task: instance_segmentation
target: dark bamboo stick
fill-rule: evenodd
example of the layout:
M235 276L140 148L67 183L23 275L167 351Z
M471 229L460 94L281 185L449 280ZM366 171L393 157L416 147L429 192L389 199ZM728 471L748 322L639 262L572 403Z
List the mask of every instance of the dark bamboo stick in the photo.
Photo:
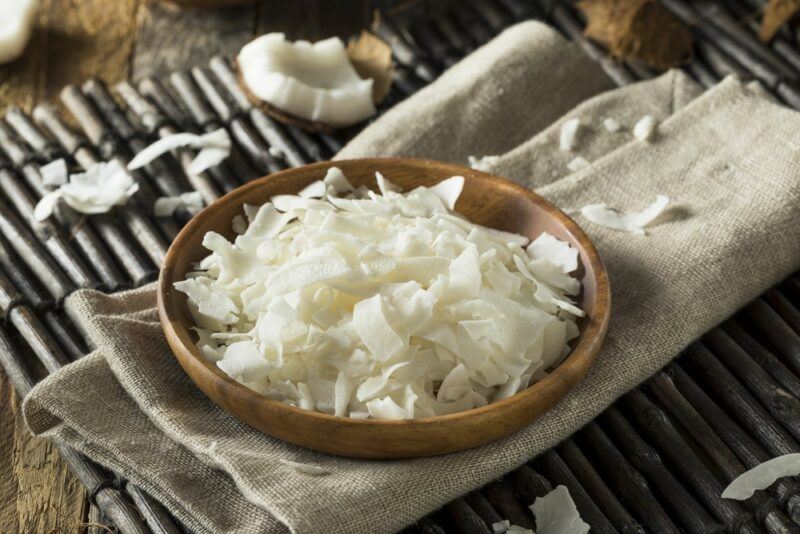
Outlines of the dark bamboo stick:
M432 21L436 28L444 37L448 42L452 48L456 50L461 57L465 56L472 52L475 47L466 34L462 30L457 27L453 20L444 13L436 9L431 15Z
M111 213L118 215L135 239L141 246L141 251L150 258L154 266L159 267L162 263L166 253L167 245L162 235L155 227L144 212L134 203L129 203L125 205L116 207ZM86 140L79 137L63 124L52 108L41 105L34 109L34 119L45 127L75 159L86 170L99 161L95 154L88 148ZM126 256L123 265L130 261L136 261L135 254L132 249ZM154 275L156 269L150 269ZM111 214L105 214L106 218Z
M84 132L102 160L117 160L124 168L130 159L129 151L124 146L124 142L111 131L90 100L81 91L78 87L70 85L64 88L60 94L61 100L80 124ZM132 199L139 207L140 212L148 216L148 222L160 229L167 242L171 242L177 235L179 227L175 220L168 218L154 218L153 213L154 203L159 196L152 186L147 173L138 170L129 172L139 187ZM122 208L130 207L129 203Z
M398 63L404 65L410 69L426 84L431 82L438 77L439 71L425 58L420 56L419 50L416 49L410 44L405 36L401 34L392 21L388 20L386 16L381 16L377 25L373 28L376 34L391 45L394 57Z
M796 306L779 291L773 288L767 291L765 295L766 300L770 307L793 329L796 334L800 334L800 312Z
M533 521L532 514L527 507L529 503L523 506L517 499L513 487L505 478L502 478L491 482L482 488L480 492L503 519L508 519L510 523L525 528L533 528Z
M697 385L678 363L672 363L668 369L673 382L680 392L724 440L727 445L735 452L737 456L748 468L752 468L769 459L770 455ZM775 486L775 490L781 502L791 518L796 524L800 524L800 487L796 488L786 480L778 482Z
M524 464L508 475L512 481L516 491L524 500L530 504L534 502L537 497L542 497L552 490L552 484L544 477L531 468L528 464Z
M499 0L499 2L510 14L515 21L520 21L532 18L542 18L543 14L537 10L533 4L524 0Z
M152 277L153 271L143 255L129 245L131 240L112 218L106 215L98 215L88 218L66 207L62 207L55 213L55 218L80 245L105 282L108 289L118 289L126 283L119 272L117 265L121 265L136 286ZM35 149L42 158L50 158L67 157L61 149L57 149L19 109L11 109L6 117L15 130ZM33 184L33 189L47 191L42 183L37 164L32 163L31 153L24 153L16 164L23 164L23 171L29 184ZM98 241L93 231L95 231L120 263L115 264ZM0 128L1 133L5 128Z
M598 507L560 456L553 448L541 454L534 462L553 485L562 485L566 486L583 520L591 526L592 532L601 533L613 533L618 532L605 515Z
M162 112L139 94L137 90L128 82L123 82L116 86L117 93L121 96L128 106L139 118L145 128L151 133L155 133L162 138L179 132ZM181 166L192 189L199 192L207 205L212 203L221 196L220 189L216 184L219 180L219 175L216 180L212 177L223 169L218 166L213 167L206 172L198 174L189 173L188 168L195 154L189 148L179 148L176 152Z
M428 517L425 517L417 521L414 526L416 530L419 534L445 534L445 530Z
M474 11L455 6L451 9L450 14L455 19L456 23L469 37L475 47L481 46L491 40L492 35L485 23Z
M650 531L666 534L676 534L680 532L653 494L644 476L636 470L620 452L596 422L591 422L581 431L591 446L587 448L594 457L597 465L625 505L630 508ZM628 532L624 528L621 532Z
M717 468L729 482L746 471L746 467L741 463L734 453L695 409L680 393L665 372L659 372L648 383L655 397L680 424L685 432L691 436ZM785 534L796 531L796 526L791 524L789 520L778 507L777 503L765 492L757 492L744 504L756 513L756 521L765 526L768 532Z
M125 486L126 491L133 501L145 522L151 530L152 534L180 534L182 531L175 523L172 518L164 508L138 487L128 483Z
M673 519L680 522L687 531L696 534L711 532L723 532L724 528L716 522L683 486L666 466L657 452L641 438L638 432L616 406L612 406L601 416L606 423L616 445L635 468L645 476L652 487L657 489L660 496L669 506L673 514Z
M467 3L484 20L495 34L499 33L513 22L510 16L501 9L494 3L487 0L469 0Z
M445 507L455 525L465 534L492 534L490 528L463 498L457 498L446 505Z
M695 61L702 60L720 79L732 75L741 76L746 76L746 72L745 68L718 48L712 43L706 40L701 39L695 43L695 47L697 54Z
M634 420L651 436L652 440L659 444L662 451L679 470L711 512L733 532L752 533L759 531L751 515L739 503L728 500L723 500L721 496L724 486L693 451L661 409L657 406L639 390L634 390L625 396L626 404L631 410Z
M456 63L459 59L458 55L447 41L432 27L424 21L416 21L413 25L409 25L409 31L414 38L428 53L432 60L436 62L443 70L448 68Z
M683 68L698 82L705 88L707 89L712 87L718 83L719 79L706 64L697 58Z
M644 529L628 512L612 492L581 450L572 439L567 438L556 448L567 466L585 489L593 501L618 531L622 533L631 533L644 534Z
M278 171L284 168L273 155L269 152L269 148L255 132L247 120L245 115L236 110L236 104L231 105L230 101L214 82L214 79L205 68L196 67L191 70L192 77L207 101L214 110L223 123L227 124L234 138L241 147L251 163L260 174L267 174Z
M506 519L499 514L488 500L478 491L474 491L464 497L466 501L471 507L481 518L487 526L491 528L494 524Z

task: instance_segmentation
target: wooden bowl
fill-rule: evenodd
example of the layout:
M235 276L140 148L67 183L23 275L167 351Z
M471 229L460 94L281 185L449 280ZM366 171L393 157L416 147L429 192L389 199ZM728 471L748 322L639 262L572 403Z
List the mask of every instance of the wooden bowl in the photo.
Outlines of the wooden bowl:
M339 455L364 458L403 458L442 454L475 447L503 437L532 422L552 407L580 382L599 351L608 326L610 297L607 275L595 248L577 224L561 211L531 191L505 179L460 166L425 160L378 158L320 163L284 171L250 182L225 196L204 210L188 223L169 249L159 280L158 304L161 321L168 343L183 368L205 394L234 416L265 433L305 447ZM406 190L421 185L429 186L453 175L464 175L467 183L455 209L475 223L536 238L544 230L570 243L580 251L581 266L577 274L583 283L578 302L587 315L579 323L581 334L572 344L573 351L552 373L514 396L486 406L450 415L397 421L343 418L290 406L257 393L236 382L206 360L195 346L195 336L189 328L193 325L184 294L173 289L173 283L183 279L192 264L209 253L200 245L204 234L212 230L232 239L231 220L242 212L244 203L259 205L268 202L273 195L295 193L311 182L322 178L327 168L334 165L340 167L351 182L376 187L374 172L379 171Z

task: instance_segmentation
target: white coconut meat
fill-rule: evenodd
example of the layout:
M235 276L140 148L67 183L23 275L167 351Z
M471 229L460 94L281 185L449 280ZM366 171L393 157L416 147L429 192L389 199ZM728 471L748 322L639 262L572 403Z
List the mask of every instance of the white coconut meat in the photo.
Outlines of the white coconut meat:
M565 121L560 128L559 145L561 151L569 151L573 150L578 132L581 125L581 118L572 118Z
M69 176L68 168L65 159L58 159L40 167L39 171L42 181L45 186L56 188L67 183Z
M30 39L39 6L39 0L1 0L0 5L0 64L11 62L16 59L22 54Z
M231 139L224 127L206 134L180 133L165 136L150 145L135 155L128 165L128 170L135 170L145 166L164 154L182 147L187 147L199 150L198 154L194 157L187 168L187 172L192 175L197 175L220 163L230 155L231 149Z
M772 485L780 478L800 475L800 452L780 456L764 462L740 475L729 484L722 493L723 498L742 500L750 498L756 491L765 489Z
M581 518L566 486L559 485L543 497L537 497L534 504L529 507L535 516L536 526L536 533L541 534L587 534L591 529Z
M177 210L182 209L193 215L199 212L205 205L202 195L198 192L193 191L174 196L159 197L154 203L153 212L156 217L168 217L173 215Z
M576 172L584 168L589 166L589 161L585 159L585 158L581 156L577 156L570 161L567 165L568 170L572 172Z
M613 133L617 132L621 129L621 125L616 119L612 118L607 118L603 120L603 125L606 130Z
M468 162L470 167L476 170L484 172L491 172L493 166L497 164L500 160L500 156L494 155L489 155L481 157L468 156Z
M352 186L338 168L329 168L322 179L307 186L297 195L279 195L263 206L247 206L235 222L237 236L231 241L216 233L206 234L202 245L210 252L176 288L187 295L202 353L229 376L255 391L294 406L350 418L403 419L442 415L467 410L510 397L550 372L569 351L569 341L579 334L575 319L585 314L574 302L581 283L567 273L577 269L577 250L547 233L530 242L526 237L473 224L453 211L466 183L459 175L433 185L404 192L386 177L377 172L378 192Z
M278 462L293 469L298 472L303 474L315 476L324 476L331 473L329 470L314 464L310 464L292 461L284 459L279 459Z
M633 133L635 138L641 141L647 142L651 141L656 129L657 124L655 118L650 115L645 115L636 123L633 129Z
M586 219L596 224L612 229L626 231L638 235L646 235L645 228L656 220L666 209L670 201L666 195L658 195L655 201L642 211L631 213L624 213L609 207L604 203L591 204L583 207L580 212Z
M237 63L243 82L251 94L275 108L305 120L339 126L348 126L361 121L375 114L376 110L373 100L373 79L360 79L348 58L344 44L339 38L331 38L314 43L303 41L288 42L283 33L271 33L259 37L244 46L237 57Z

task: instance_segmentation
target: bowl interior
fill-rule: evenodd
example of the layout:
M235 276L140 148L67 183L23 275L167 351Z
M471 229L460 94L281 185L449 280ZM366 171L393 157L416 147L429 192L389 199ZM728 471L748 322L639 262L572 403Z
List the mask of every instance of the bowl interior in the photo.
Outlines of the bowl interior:
M602 262L588 238L568 216L528 189L507 180L467 168L433 161L392 158L375 158L321 163L280 172L254 181L230 193L204 210L188 223L171 246L161 273L159 285L159 306L162 322L169 342L180 362L202 390L229 411L235 412L239 403L232 403L229 391L235 390L237 396L246 396L250 404L268 412L291 413L299 417L323 420L338 420L341 425L368 425L379 426L436 424L437 420L458 420L474 412L489 411L522 395L535 395L538 388L541 394L563 396L561 382L577 384L598 351L607 327L609 311L609 288ZM474 223L535 238L544 230L568 242L580 252L580 266L575 275L582 281L582 289L577 301L587 315L578 322L582 334L572 342L573 351L553 373L516 395L502 401L457 414L401 421L357 420L302 410L267 398L237 383L204 358L194 344L196 338L190 329L194 324L183 294L172 289L174 282L182 280L195 263L209 253L201 244L206 231L215 231L230 239L234 236L231 224L232 218L243 213L243 204L261 205L277 194L294 194L313 181L321 179L329 166L338 166L353 184L377 189L374 173L378 171L407 191L421 185L430 186L454 175L463 175L466 179L464 190L455 209ZM242 418L258 427L257 417L239 414Z

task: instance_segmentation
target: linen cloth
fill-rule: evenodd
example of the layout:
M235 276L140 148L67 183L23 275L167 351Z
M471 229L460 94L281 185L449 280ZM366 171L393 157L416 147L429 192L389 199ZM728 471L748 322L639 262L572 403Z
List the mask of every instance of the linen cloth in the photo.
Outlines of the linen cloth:
M612 289L612 321L602 352L581 385L535 423L502 440L469 451L431 458L384 462L346 459L309 451L260 434L220 410L193 386L171 355L158 324L153 285L110 296L83 290L70 297L65 305L98 346L96 351L44 380L25 398L24 413L33 432L74 448L122 474L160 500L187 526L199 532L375 533L395 531L457 497L509 471L571 434L622 394L655 372L695 339L800 265L800 151L793 140L800 128L800 116L730 78L705 93L679 72L669 72L654 80L607 92L609 81L581 52L544 25L531 22L513 27L368 127L339 156L428 156L464 164L468 156L499 155L491 170L529 185L572 215L586 204L600 202L630 210L641 209L659 194L669 195L674 204L645 238L607 229L575 216L596 244L608 268ZM578 115L583 121L573 152L560 152L557 139L561 121ZM630 132L634 122L647 113L661 121L651 143L635 140ZM310 476L279 461L312 463L330 471L326 476ZM592 164L571 174L565 164L579 154ZM600 122L607 117L617 118L624 127L618 134L605 131Z

